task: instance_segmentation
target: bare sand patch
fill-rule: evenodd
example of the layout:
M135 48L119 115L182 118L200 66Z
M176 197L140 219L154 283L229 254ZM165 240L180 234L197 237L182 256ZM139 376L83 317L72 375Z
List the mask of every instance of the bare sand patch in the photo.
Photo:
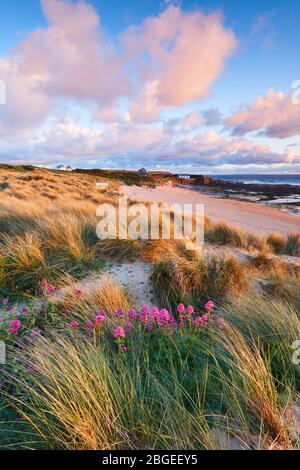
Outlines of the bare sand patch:
M300 231L300 217L296 215L283 212L279 209L268 207L258 204L233 200L225 199L215 196L203 194L198 190L189 189L180 187L159 187L154 189L145 187L129 186L122 186L121 193L131 199L139 202L143 201L155 203L163 202L169 204L204 204L205 213L214 223L223 220L246 231L259 235L266 235L273 232L276 232L285 236Z

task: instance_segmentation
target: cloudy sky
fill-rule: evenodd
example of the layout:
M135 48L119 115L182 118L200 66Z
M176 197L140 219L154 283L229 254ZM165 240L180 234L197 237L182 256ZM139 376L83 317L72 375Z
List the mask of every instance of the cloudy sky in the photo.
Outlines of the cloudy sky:
M0 0L0 92L6 86L6 104L0 104L0 163L28 163L54 167L61 163L67 163L75 167L130 168L142 167L212 174L274 172L300 172L300 2L296 0L253 0L248 2L237 0L177 0L88 0L84 1L50 0Z

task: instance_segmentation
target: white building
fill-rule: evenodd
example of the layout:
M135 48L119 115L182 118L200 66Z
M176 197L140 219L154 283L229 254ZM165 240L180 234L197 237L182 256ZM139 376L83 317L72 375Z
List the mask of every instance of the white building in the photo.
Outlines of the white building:
M180 179L184 179L188 180L191 179L191 175L183 174L182 174L178 175L179 180Z
M57 168L57 170L62 171L71 172L72 170L72 168L70 166L61 164L62 165L58 165Z

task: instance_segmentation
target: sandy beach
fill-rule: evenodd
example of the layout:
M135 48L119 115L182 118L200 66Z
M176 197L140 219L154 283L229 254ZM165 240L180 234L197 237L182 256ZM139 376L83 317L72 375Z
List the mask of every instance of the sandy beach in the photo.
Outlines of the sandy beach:
M179 187L160 187L153 189L145 187L131 186L123 186L121 192L129 198L140 202L144 201L151 202L161 202L169 204L179 203L182 204L204 204L205 215L215 222L223 220L235 226L258 235L264 235L275 232L285 235L295 233L300 231L300 217L292 214L286 213L279 209L267 207L259 204L238 201L219 198L221 197L204 194L197 190Z

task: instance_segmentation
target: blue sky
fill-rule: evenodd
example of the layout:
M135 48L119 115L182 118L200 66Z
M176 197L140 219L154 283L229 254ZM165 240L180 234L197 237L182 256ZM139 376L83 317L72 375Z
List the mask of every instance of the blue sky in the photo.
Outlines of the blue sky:
M299 171L300 155L298 120L300 113L290 104L291 83L300 78L299 32L300 2L296 0L271 0L244 2L233 0L182 1L154 0L88 0L79 13L77 1L44 0L44 6L37 0L1 2L0 78L7 86L7 105L0 107L0 160L22 161L52 166L63 160L77 166L135 167L140 165L208 172ZM151 49L157 40L157 24L166 31L164 41L171 41L175 57L168 56L169 63L161 64L161 55L167 51ZM70 83L74 64L67 70L70 51L78 56L78 83ZM186 92L182 89L166 91L165 76L186 84ZM195 59L203 62L204 69L184 60L194 46L194 37L197 44ZM105 59L92 55L88 63L89 50L96 45L112 56ZM222 117L214 123L206 124L203 114L212 109ZM54 32L59 30L65 41L61 48L58 42L51 43ZM152 69L145 71L143 65L144 54L150 54ZM172 11L175 6L178 29L171 32ZM77 30L74 37L69 20L73 15ZM140 136L141 141L133 145L129 137ZM133 41L128 52L124 36ZM51 140L54 136L62 144L54 146ZM218 28L212 39L209 32L212 27ZM140 110L149 107L149 113L142 116ZM92 18L94 23L85 25L84 19ZM89 75L90 61L96 62ZM205 80L201 76L202 70L209 75ZM212 18L218 11L219 19L215 22ZM139 33L128 32L137 26ZM82 44L78 43L76 37L82 36ZM98 19L97 34L93 25ZM84 56L88 64L85 74ZM185 80L190 73L194 80ZM188 31L195 27L194 36ZM117 146L118 139L121 143L119 153ZM229 44L222 50L223 41ZM263 103L255 101L262 96ZM226 158L226 151L232 155Z

